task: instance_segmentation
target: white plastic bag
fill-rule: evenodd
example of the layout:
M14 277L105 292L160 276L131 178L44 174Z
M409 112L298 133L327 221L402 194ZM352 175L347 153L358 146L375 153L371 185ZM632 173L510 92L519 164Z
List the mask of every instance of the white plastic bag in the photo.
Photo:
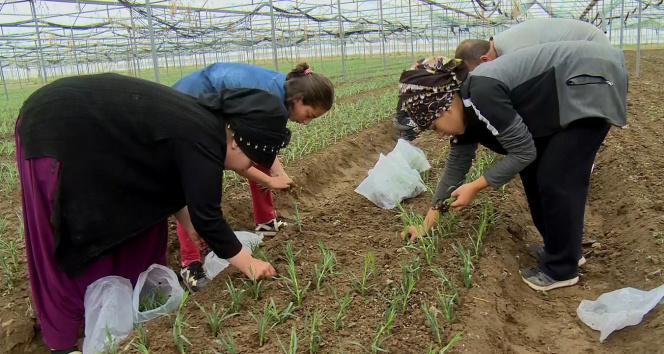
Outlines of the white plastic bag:
M414 169L420 173L430 169L430 165L428 160L424 152L419 148L411 144L406 140L402 139L398 139L397 145L395 147L388 155L395 154L401 155L411 168Z
M414 197L422 193L426 188L418 172L406 164L402 156L397 154L388 156L381 155L374 168L369 171L369 176L354 190L368 199L378 206L385 209L392 209L400 202L405 199Z
M596 301L582 300L577 310L578 318L593 329L600 331L600 341L603 342L613 331L621 329L627 326L632 326L640 323L644 315L654 308L664 297L664 285L649 291L644 291L630 287L624 288L600 295Z
M224 259L217 257L214 252L210 252L205 258L204 269L208 278L212 279L218 275L222 271L229 266L229 262ZM263 235L244 231L238 231L234 233L238 239L247 250L251 253L252 246L258 244L262 243Z
M88 286L84 297L85 319L85 337L83 343L83 353L92 354L105 351L108 347L107 329L113 340L117 342L127 337L133 328L133 311L127 304L132 300L132 285L128 279L117 276L108 276L99 279Z
M162 265L154 264L139 275L133 294L134 323L142 323L147 321L169 313L177 309L184 293L184 291L180 285L176 274L170 269ZM139 308L140 301L146 297L158 292L160 295L164 295L167 299L164 304L152 310L141 312Z

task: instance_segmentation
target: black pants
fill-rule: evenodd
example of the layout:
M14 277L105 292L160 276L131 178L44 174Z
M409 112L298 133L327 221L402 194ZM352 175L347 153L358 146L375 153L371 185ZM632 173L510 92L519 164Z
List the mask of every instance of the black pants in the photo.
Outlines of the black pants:
M606 120L595 118L589 118L576 121L563 130L553 135L534 139L537 150L537 159L520 173L534 224L543 238L545 254L539 261L539 267L544 273L557 280L568 280L578 275L578 261L582 255L582 240L585 206L587 199L591 169L597 152L609 130L610 126Z

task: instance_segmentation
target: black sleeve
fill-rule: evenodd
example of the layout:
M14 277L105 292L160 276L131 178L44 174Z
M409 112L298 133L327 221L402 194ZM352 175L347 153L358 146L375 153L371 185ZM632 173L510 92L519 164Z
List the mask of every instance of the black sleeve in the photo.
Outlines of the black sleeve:
M223 217L221 207L222 187L224 164L218 152L214 153L199 143L193 141L181 139L172 139L170 143L180 177L183 190L193 226L198 233L218 257L225 259L231 258L239 253L242 247L233 231Z

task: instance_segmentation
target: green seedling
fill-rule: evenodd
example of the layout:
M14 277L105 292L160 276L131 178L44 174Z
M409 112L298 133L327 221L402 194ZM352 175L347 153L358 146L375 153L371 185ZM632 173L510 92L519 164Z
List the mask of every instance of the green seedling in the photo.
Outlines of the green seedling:
M442 283L441 286L442 290L445 294L449 294L451 296L455 297L457 305L460 304L458 292L453 281L446 275L442 269L438 268L432 268L431 270L434 274L440 278Z
M254 315L253 313L249 312L250 315L254 320L257 324L258 336L259 342L259 346L262 347L264 343L265 339L265 335L267 331L270 324L270 303L265 303L262 315Z
M285 346L279 337L277 337L280 346L285 354L297 354L298 339L297 336L296 329L293 325L291 332L289 345L290 346L286 347Z
M229 328L225 333L225 334L221 336L220 340L218 342L226 351L227 354L237 354L236 346L234 340L232 328ZM215 353L217 353L218 354L219 353L215 351Z
M298 231L301 232L302 230L302 221L299 209L299 204L297 203L294 204L295 218L296 224L298 227Z
M233 282L229 279L226 283L227 291L231 299L231 304L230 311L234 312L238 312L241 305L242 299L244 298L246 291L245 289L236 288Z
M366 294L368 289L369 289L368 282L370 278L374 273L375 269L375 256L373 252L370 252L364 256L364 264L362 276L358 279L351 271L351 285L353 289L363 296Z
M143 325L144 324L137 324L134 328L136 332L136 336L138 341L137 343L132 342L132 345L137 352L144 354L149 354L147 333Z
M252 269L250 265L249 269L250 275L250 279L248 280L243 279L244 287L249 295L255 300L259 300L262 294L266 287L263 283L263 279L258 279L254 274Z
M297 277L297 273L295 265L295 255L293 252L292 244L289 240L286 244L285 254L287 262L287 277L282 277L282 279L286 280L286 285L294 300L297 306L301 305L305 294L311 284L309 281L306 286L302 287L298 281Z
M346 316L347 309L351 301L350 292L346 293L343 298L339 298L335 290L331 287L329 287L339 307L338 311L335 314L333 321L333 328L335 332L339 330L343 325L343 321Z
M166 293L159 288L155 287L149 290L151 291L139 298L139 306L138 308L139 312L144 312L153 310L158 308L164 305L170 297Z
M185 354L187 349L187 345L191 347L191 343L188 339L183 333L183 326L190 326L185 321L182 312L183 307L189 294L188 292L185 292L183 296L176 312L175 318L173 322L172 330L174 341L177 351L181 354Z
M293 317L295 308L291 301L282 311L279 311L273 299L270 298L269 308L270 314L274 322L274 326L278 324L284 324L288 318Z
M209 312L201 305L197 302L195 302L200 309L203 313L213 336L213 337L217 337L221 324L227 319L238 314L236 313L226 314L221 310L217 306L214 302L211 309Z
M405 312L409 297L413 290L416 282L416 277L415 273L412 268L412 262L410 265L402 261L401 266L402 279L401 284L401 296L400 301L402 305L401 314ZM419 265L417 271L419 274Z
M310 315L309 311L305 317L304 325L305 331L305 336L307 335L306 332L308 329L309 343L309 353L313 354L317 353L320 347L322 341L321 336L319 329L320 320L322 314L320 310L316 310ZM310 321L310 326L307 325Z
M321 239L318 242L318 247L321 252L322 258L322 262L320 266L317 264L314 265L314 274L315 284L316 290L320 290L322 284L327 277L334 274L334 267L336 263L336 258L333 252L325 248L325 247Z
M472 257L469 252L464 249L459 241L458 246L453 246L453 247L461 257L462 263L461 271L463 276L464 281L464 285L466 288L470 288L471 284L472 273L474 269L472 262Z
M115 338L112 335L110 330L108 326L105 326L105 331L107 343L107 347L106 352L109 354L115 354L119 353L118 345Z
M439 354L443 354L447 352L454 344L460 340L461 340L463 332L459 332L449 341L447 345L446 345L437 353Z
M430 329L438 345L442 347L442 339L441 328L439 324L437 319L437 315L439 311L434 307L430 307L426 302L422 304L422 310L424 314Z

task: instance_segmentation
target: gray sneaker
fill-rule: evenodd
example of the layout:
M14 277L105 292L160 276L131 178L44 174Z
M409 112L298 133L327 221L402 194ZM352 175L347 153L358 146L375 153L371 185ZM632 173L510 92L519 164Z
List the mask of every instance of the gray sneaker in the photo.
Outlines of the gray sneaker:
M192 292L196 292L202 288L207 284L209 280L206 275L203 265L200 261L195 261L180 270L180 274L186 287Z
M535 290L540 291L547 291L559 288L571 286L576 284L579 280L579 276L566 280L555 280L550 277L543 272L538 268L532 268L528 269L524 269L520 271L523 281L530 287Z
M543 256L544 252L544 246L540 244L534 244L527 246L528 253L533 257L536 259L538 259ZM578 267L582 266L586 263L586 259L583 255L578 261Z

